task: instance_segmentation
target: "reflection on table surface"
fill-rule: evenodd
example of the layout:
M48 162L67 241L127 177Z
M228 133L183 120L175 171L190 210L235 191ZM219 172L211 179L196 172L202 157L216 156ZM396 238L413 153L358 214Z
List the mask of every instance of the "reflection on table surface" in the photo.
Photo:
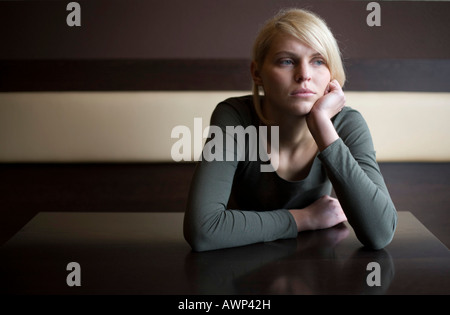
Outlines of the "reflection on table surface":
M446 294L450 293L450 255L448 249L437 239L409 212L399 212L399 223L394 241L383 250L375 251L363 249L348 224L341 224L329 229L300 233L296 239L284 240L200 253L192 252L182 236L183 213L41 213L37 216L0 249L0 261L1 293L62 294ZM81 265L81 287L70 287L66 285L67 264L74 261ZM373 262L379 263L379 286L369 286L367 280L374 275L368 265Z
M378 294L386 292L395 274L394 263L388 252L384 250L369 252L358 247L349 255L340 255L336 250L336 246L350 234L349 228L342 224L329 229L312 232L303 233L296 239L225 250L202 253L190 253L186 258L186 271L191 283L195 284L195 291L200 294L360 294ZM367 271L367 265L371 262L377 262L380 266L380 280L381 286L368 286L366 279L372 269Z

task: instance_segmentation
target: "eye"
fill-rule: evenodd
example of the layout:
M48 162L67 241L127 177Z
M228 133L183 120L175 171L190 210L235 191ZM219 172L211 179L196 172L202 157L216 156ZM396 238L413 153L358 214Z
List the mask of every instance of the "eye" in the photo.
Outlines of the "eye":
M280 59L278 62L280 65L285 66L289 66L294 64L294 61L291 59L287 59L288 58L284 59Z
M325 65L326 64L324 60L320 58L315 59L313 60L313 64L317 66Z

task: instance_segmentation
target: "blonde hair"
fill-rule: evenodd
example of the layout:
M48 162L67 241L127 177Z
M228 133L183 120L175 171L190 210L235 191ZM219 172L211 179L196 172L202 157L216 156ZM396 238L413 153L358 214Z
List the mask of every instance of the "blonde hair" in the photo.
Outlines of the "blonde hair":
M339 48L335 38L324 20L312 12L302 9L288 9L282 11L266 22L256 38L253 47L253 62L255 62L258 69L261 69L267 54L276 35L280 34L287 34L295 37L321 54L325 61L329 69L331 76L331 80L336 79L342 87L345 82L345 73ZM266 124L270 124L262 115L259 86L253 82L253 100L256 111L260 119Z

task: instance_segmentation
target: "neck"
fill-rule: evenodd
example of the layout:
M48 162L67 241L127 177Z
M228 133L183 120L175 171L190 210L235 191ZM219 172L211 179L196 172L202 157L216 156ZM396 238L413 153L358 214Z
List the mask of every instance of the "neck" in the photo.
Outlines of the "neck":
M280 148L289 149L294 149L303 144L308 143L313 139L312 135L307 125L306 116L292 116L284 115L278 112L270 112L267 107L263 107L263 113L264 117L270 121L275 125L279 126L279 142Z

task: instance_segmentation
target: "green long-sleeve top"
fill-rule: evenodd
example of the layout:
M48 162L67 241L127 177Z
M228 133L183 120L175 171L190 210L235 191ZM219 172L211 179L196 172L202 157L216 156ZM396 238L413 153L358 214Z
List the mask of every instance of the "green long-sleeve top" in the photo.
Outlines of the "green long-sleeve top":
M373 249L383 248L392 241L397 221L397 214L376 160L376 155L368 126L360 113L347 106L331 120L340 138L316 155L307 177L299 181L290 181L283 179L275 172L261 172L261 165L266 163L259 158L255 161L249 158L239 159L236 155L238 150L233 149L235 159L225 158L226 152L231 148L226 148L227 126L256 126L259 131L260 121L254 109L251 95L227 99L216 106L211 117L211 126L218 126L223 133L224 159L202 159L198 162L191 184L184 221L184 236L194 251L204 251L297 237L297 225L288 209L301 209L309 205L324 195L330 195L333 188L349 222L362 244ZM211 133L207 142L217 136ZM249 143L247 140L245 148L247 156Z

